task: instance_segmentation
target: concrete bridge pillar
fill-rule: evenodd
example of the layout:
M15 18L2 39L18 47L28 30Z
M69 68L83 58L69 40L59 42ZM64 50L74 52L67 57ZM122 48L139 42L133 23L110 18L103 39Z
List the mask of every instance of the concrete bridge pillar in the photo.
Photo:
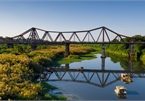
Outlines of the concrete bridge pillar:
M101 84L104 89L105 86L104 76L104 72L102 72L102 80Z
M34 50L36 50L37 46L36 44L31 44L31 48L32 52Z
M134 70L134 66L132 65L134 65L134 61L130 59L129 64L130 71L132 72ZM131 72L130 74L130 78L131 77L133 76Z
M102 68L100 69L105 70L105 58L102 58L102 63L101 61L102 64Z
M106 58L105 53L105 46L106 45L102 44L102 54L101 58Z
M130 71L133 71L133 61L131 59L129 63L130 65Z
M100 69L105 70L105 57L101 57L102 59L101 58L102 62L101 61L102 64L102 68ZM104 72L102 72L102 82L101 83L102 87L105 87L104 76Z
M14 44L10 43L8 43L7 46L9 48L13 48L14 46Z
M130 44L130 50L129 57L131 58L135 56L134 49L134 44Z
M133 60L135 55L134 50L134 44L130 44L130 50L129 55L129 59Z
M65 45L65 50L64 57L66 57L70 55L69 46L71 44L67 43Z
M68 69L70 68L69 64L65 64L65 68Z

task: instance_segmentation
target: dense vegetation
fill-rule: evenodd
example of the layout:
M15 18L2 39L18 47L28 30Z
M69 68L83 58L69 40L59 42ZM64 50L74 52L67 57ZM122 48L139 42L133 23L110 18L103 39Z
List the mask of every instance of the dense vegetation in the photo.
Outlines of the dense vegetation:
M130 52L130 48L129 44L105 44L105 51L108 53L112 53L122 57L128 57ZM142 59L140 60L145 60L145 36L137 35L136 35L131 38L133 38L133 42L144 42L141 44L134 44L134 48L135 58ZM95 44L89 45L91 44L87 45L86 44L83 46L88 46L98 50L101 52L101 48L103 46L99 44ZM130 42L129 41L127 38L124 38L122 39L126 42ZM118 42L118 40L112 40L112 42Z
M35 51L31 51L31 47L30 46L22 45L15 45L14 48L7 48L6 45L1 45L0 48L0 79L0 99L5 100L11 99L20 100L57 100L57 99L61 100L65 100L66 98L67 97L59 96L54 96L47 94L50 89L55 89L55 87L49 85L44 82L36 82L36 78L35 77L39 74L43 72L44 68L48 66L53 63L52 59L53 60L60 57L63 57L64 51L64 46L38 46L36 50ZM73 55L74 54L79 55L77 54L87 53L93 51L93 49L81 46L80 45L78 50L78 46L72 45L71 46L71 52L69 52Z
M42 87L39 83L37 84L32 83L32 81L34 74L34 70L29 68L31 67L31 61L27 56L21 55L17 56L13 54L1 54L0 57L0 90L0 95L1 99L6 100L9 98L10 99L40 99L40 95L42 95Z
M13 48L7 48L7 45L0 45L0 95L0 99L5 100L9 99L22 100L55 100L59 99L61 100L65 100L66 98L62 96L53 96L46 93L51 89L57 89L54 87L49 85L44 82L36 82L36 76L41 73L42 73L45 67L52 65L56 65L60 64L58 61L59 60L64 56L64 46L44 46L42 45L38 46L36 50L32 51L31 52L31 47L28 45L16 45L15 44ZM128 69L128 58L126 58L129 54L129 45L125 44L110 44L106 45L105 44L106 51L106 55L109 56L114 63L119 62L120 62L120 64L124 69ZM79 61L79 59L84 59L83 57L88 58L86 59L93 58L91 53L91 55L86 55L83 53L89 53L95 51L101 52L101 45L96 44L98 45L91 44L93 45L88 45L84 44L86 45L70 45L70 52L71 54L67 57L63 59L62 58L61 64L64 60L66 64L68 62L69 63L73 61ZM133 61L137 61L138 58L139 59L143 61L141 62L135 62L137 63L133 65L135 70L140 70L145 69L142 65L143 63L145 66L145 44L135 44L134 47L135 56L136 60ZM137 36L134 36L134 42L145 42L145 37L139 35L135 35ZM115 54L119 57L122 57L120 58L115 58L117 57L113 55Z
M133 58L129 58L130 47L129 44L105 44L105 48L106 56L111 58L111 62L112 61L115 63L119 62L122 68L124 68L126 70L130 69L131 62L133 65L133 67L135 71L137 71L144 70L145 68L145 42L144 44L145 40L145 36L138 35L134 35L136 36L133 36L134 42L142 42L142 44L134 44L134 54ZM87 46L87 44L83 45L86 46L92 47L92 48L97 50L100 51L101 54L101 49L102 45L98 44L91 44L93 45L88 44ZM124 38L125 42L129 42L130 41L126 39L128 38ZM112 40L116 42L118 41L116 40Z

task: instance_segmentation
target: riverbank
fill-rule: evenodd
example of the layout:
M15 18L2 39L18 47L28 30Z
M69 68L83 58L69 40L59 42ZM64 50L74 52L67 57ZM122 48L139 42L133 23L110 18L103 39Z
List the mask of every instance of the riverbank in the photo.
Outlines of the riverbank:
M53 49L53 53L55 53L57 50L57 52L51 60L51 61L50 65L47 66L51 66L53 65L58 66L62 64L63 63L69 63L78 61L87 60L95 58L97 58L93 55L99 52L95 52L95 50L91 48L86 47L79 45L80 46L72 45L70 48L70 55L68 57L64 57L62 53L61 52L63 51L58 51L62 48L64 49L64 47L59 47L51 48ZM70 98L70 96L64 95L62 94L64 93L60 92L58 93L63 93L59 95L57 94L51 95L51 97L47 95L50 95L51 93L46 95L46 99L47 97L50 101L51 98L53 98L60 100L64 100L68 98ZM43 54L42 51L40 50L36 51L40 54L40 51L42 55ZM47 92L49 92L50 90L50 89L48 89ZM45 52L43 51L45 54L46 53L46 49ZM54 95L58 95L57 96L54 97ZM59 48L59 50L57 49ZM50 87L46 87L48 88ZM53 90L52 88L51 91L52 89Z
M94 58L98 58L93 54L97 54L99 52L95 51L97 52L92 52L88 53L87 51L86 55L84 52L84 54L76 55L70 55L67 57L62 57L64 56L54 59L52 64L50 65L53 66L60 66L62 64L68 64L74 62L79 62L85 60L89 60Z
M34 83L41 83L41 84L43 88L42 93L44 93L45 94L42 99L45 100L67 100L67 97L60 95L56 95L58 94L62 94L62 92L56 93L55 95L48 92L55 90L59 89L58 88L54 86L53 86L48 83L44 81L40 81L42 82L38 81Z
M31 51L29 50L29 46L21 45L23 46L15 46L15 48L10 48L8 49L1 47L3 51L0 52L2 52L0 55L0 74L1 72L0 78L1 76L0 83L0 98L3 100L9 100L7 99L16 100L45 100L43 99L52 100L63 100L67 98L63 96L55 96L48 94L48 92L50 88L51 87L46 84L44 85L40 83L34 83L35 81L35 76L43 72L45 67L50 66L53 62L53 60L63 56L65 48L63 47L65 46L56 46L42 47L38 47L38 49L33 51ZM80 46L82 45L77 46L73 45L70 45L71 49L71 54L69 58L74 57L76 53L78 55L79 55L91 52L93 51L93 49L86 47ZM44 88L46 88L46 91L44 91ZM47 90L47 94L46 92Z
M128 53L117 51L113 51L109 49L106 49L106 53L113 54L120 57L129 57Z
M0 79L0 98L3 100L11 99L20 100L40 100L47 99L49 100L54 99L52 100L61 99L67 99L63 96L59 97L54 97L48 94L49 89L51 87L37 83L34 84L35 80L34 79L36 75L41 74L44 70L44 68L53 65L61 66L59 65L66 63L71 63L77 61L87 60L95 58L97 58L92 55L97 53L95 49L93 48L81 45L70 45L70 56L63 58L65 47L63 46L56 46L42 47L38 47L38 49L33 51L30 51L28 46L26 47L11 48L7 49L5 48L1 49L5 53L0 54L0 74L1 72ZM48 92L43 92L43 88L48 88ZM134 66L134 67L137 71L139 66ZM121 63L128 63L128 59L127 62L125 59L125 61ZM115 60L119 61L115 57L114 61ZM129 67L124 67L127 68Z

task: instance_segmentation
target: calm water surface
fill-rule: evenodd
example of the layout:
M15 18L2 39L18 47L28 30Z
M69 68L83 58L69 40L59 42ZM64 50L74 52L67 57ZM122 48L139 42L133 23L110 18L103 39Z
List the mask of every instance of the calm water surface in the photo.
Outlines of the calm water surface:
M119 100L117 99L126 100L145 100L145 75L141 73L141 77L138 77L138 74L132 74L135 76L132 78L133 80L134 81L128 84L123 83L120 79L118 79L116 78L120 76L120 73L109 73L97 72L99 73L87 72L82 73L80 72L68 72L62 71L64 72L57 72L59 76L60 80L58 80L58 78L56 75L56 73L53 73L50 77L48 83L55 86L59 88L59 89L50 92L48 93L55 94L55 92L62 92L63 94L63 95L67 96L68 100ZM95 59L82 61L80 62L76 62L69 64L70 69L76 69L80 67L84 67L84 69L101 69L102 65L102 61L100 57L102 55L98 54L97 54ZM124 70L120 65L120 63L119 62L115 63L114 64L108 56L105 60L105 70ZM127 97L124 99L119 98L115 95L114 90L117 85L122 85L126 87L127 89ZM63 66L65 66L65 64L60 65ZM86 81L89 80L89 82ZM50 81L53 80L55 81Z

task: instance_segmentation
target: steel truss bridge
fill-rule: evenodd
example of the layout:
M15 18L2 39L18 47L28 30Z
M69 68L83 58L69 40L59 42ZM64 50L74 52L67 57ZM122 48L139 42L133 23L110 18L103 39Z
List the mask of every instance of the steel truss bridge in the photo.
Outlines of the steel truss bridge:
M68 31L64 32L54 31L49 31L38 28L33 27L24 32L19 35L13 37L1 38L1 44L4 43L19 43L29 44L33 43L42 44L56 44L71 43L75 44L86 43L90 44L89 43L93 44L92 43L98 44L102 43L107 44L113 43L118 44L123 43L124 45L124 42L129 44L129 43L133 41L131 37L124 35L122 35L106 27L102 26L103 27L100 27L88 30L76 31ZM127 38L127 40L124 40L124 38ZM112 41L115 40L117 41ZM56 37L53 37L54 36Z
M14 44L30 44L33 51L34 50L37 48L37 45L48 45L55 44L53 45L64 44L65 46L65 54L67 57L70 53L69 52L69 45L72 44L102 44L102 51L104 51L104 44L129 44L131 48L131 52L129 53L133 54L133 44L144 44L144 42L133 42L133 38L125 35L120 34L106 27L102 26L103 27L100 27L88 30L76 31L64 31L66 32L60 31L50 31L38 28L33 27L22 33L16 36L3 38L0 38L0 44L7 44L9 48L10 47L13 47ZM101 55L104 57L104 54Z
M110 85L120 80L121 80L120 75L120 73L128 73L126 74L131 75L132 79L135 78L145 78L145 71L140 72L138 71L134 72L136 71L132 71L118 70L101 70L93 69L95 70L87 69L82 70L84 71L79 71L76 69L67 69L64 67L60 67L62 68L54 68L54 72L53 74L49 73L46 79L49 81L61 81L74 82L85 83L100 87L102 88ZM53 76L53 77L50 76L54 75Z
M81 71L76 68L77 69L70 69L70 68L69 64L65 64L65 66L56 67L52 67L52 68L54 72L55 73L46 73L48 74L46 78L45 79L49 81L66 81L73 82L86 83L103 88L104 87L108 86L120 80L121 80L120 75L122 73L126 73L132 77L132 79L135 78L145 78L145 70L139 71L134 71L134 68L133 61L130 61L129 64L128 70L106 70L105 67L105 58L101 58L101 69L85 69L81 70Z

